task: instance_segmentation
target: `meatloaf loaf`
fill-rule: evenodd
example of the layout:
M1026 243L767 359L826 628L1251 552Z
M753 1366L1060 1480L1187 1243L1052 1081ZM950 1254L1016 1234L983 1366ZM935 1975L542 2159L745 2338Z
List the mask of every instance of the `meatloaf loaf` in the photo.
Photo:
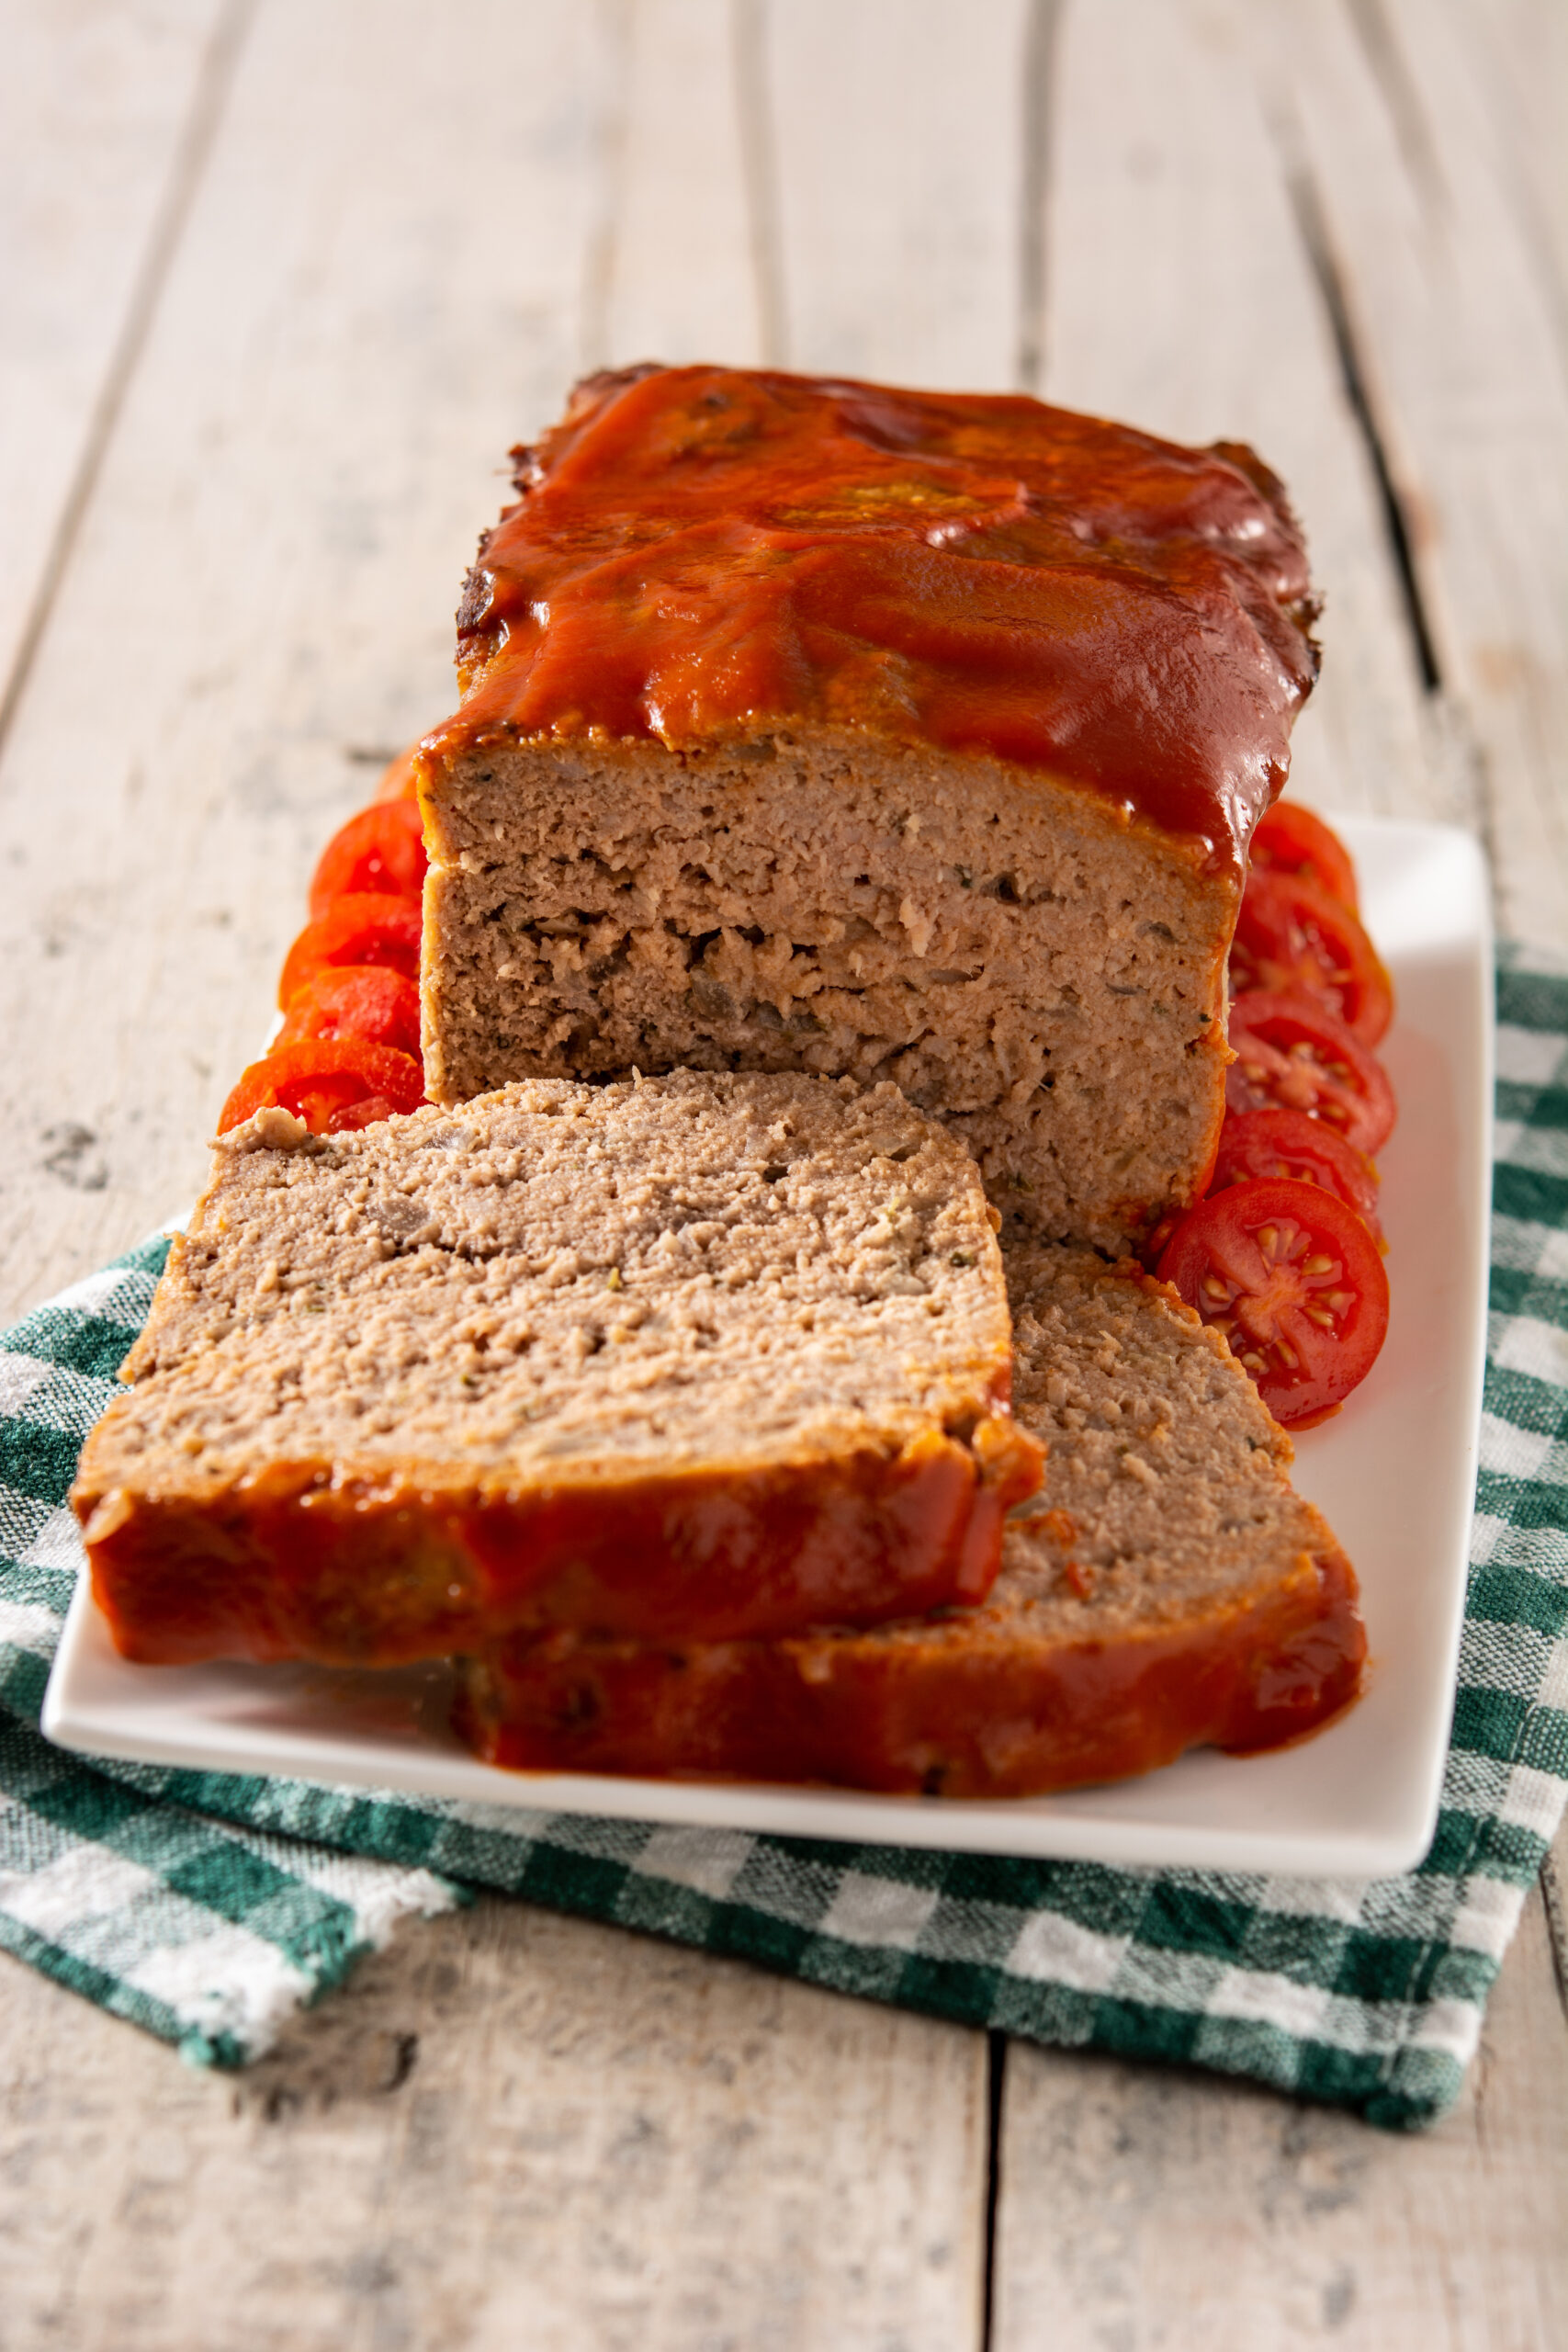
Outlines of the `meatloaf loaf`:
M497 1764L564 1770L822 1782L953 1796L1018 1796L1143 1772L1201 1743L1244 1750L1275 1746L1319 1724L1356 1695L1365 1651L1354 1575L1327 1525L1290 1487L1291 1445L1224 1344L1167 1286L1077 1250L1034 1246L1008 1252L1016 1327L1015 1411L1048 1448L1045 1487L1011 1518L999 1577L987 1601L871 1630L832 1628L778 1641L635 1643L564 1632L498 1641L467 1666L460 1720L471 1746Z
M1241 446L1190 449L1021 397L954 396L690 366L598 377L579 390L562 424L516 458L519 499L483 542L458 618L462 707L424 743L416 767L432 861L425 898L423 1000L427 1091L447 1104L523 1075L615 1075L683 1066L890 1078L969 1142L994 1201L1018 1229L1121 1250L1202 1191L1222 1117L1225 965L1251 826L1285 778L1291 723L1316 673L1306 559L1278 481Z
M518 1623L579 1624L655 1637L773 1634L826 1619L861 1622L984 1594L996 1574L1006 1509L1038 1484L1040 1448L1010 1418L1010 1324L991 1212L964 1148L885 1082L868 1091L809 1076L679 1075L592 1087L559 1080L525 1081L447 1113L432 1107L336 1136L312 1136L284 1110L265 1110L220 1141L213 1182L174 1254L127 1372L134 1381L87 1441L73 1494L99 1599L124 1654L153 1663L222 1657L378 1665L471 1648Z

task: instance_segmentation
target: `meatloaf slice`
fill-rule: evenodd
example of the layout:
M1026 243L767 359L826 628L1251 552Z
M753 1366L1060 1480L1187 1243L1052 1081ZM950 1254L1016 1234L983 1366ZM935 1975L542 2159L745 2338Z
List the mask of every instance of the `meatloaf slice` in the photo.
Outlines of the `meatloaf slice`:
M867 1092L813 1078L681 1074L597 1088L556 1080L518 1084L449 1114L431 1107L338 1136L314 1137L283 1110L265 1111L220 1141L212 1183L173 1255L119 1397L87 1442L74 1491L98 1596L125 1655L159 1663L215 1657L384 1664L469 1648L521 1622L658 1636L774 1634L829 1617L862 1622L986 1592L996 1573L1005 1510L1038 1482L1040 1449L1010 1419L1010 1325L992 1216L964 1148L886 1083Z
M519 499L483 542L458 620L463 705L423 745L416 768L430 853L423 967L427 1091L448 1104L513 1078L696 1067L888 1078L965 1137L998 1206L1020 1230L1122 1249L1203 1191L1223 1112L1224 972L1251 825L1285 778L1291 723L1315 674L1305 552L1278 481L1243 447L1189 448L1021 397L945 394L694 366L632 370L580 387L562 424L516 457Z
M1329 1529L1288 1482L1292 1447L1221 1340L1163 1284L1076 1250L1028 1246L1008 1252L1016 1337L1015 1411L1048 1448L1045 1487L1010 1518L1000 1577L985 1602L871 1630L829 1629L778 1641L634 1643L562 1633L496 1642L467 1667L459 1713L467 1738L489 1760L513 1767L804 1781L970 1797L1029 1794L1140 1773L1202 1743L1237 1749L1271 1747L1320 1724L1356 1694L1365 1651L1354 1574Z

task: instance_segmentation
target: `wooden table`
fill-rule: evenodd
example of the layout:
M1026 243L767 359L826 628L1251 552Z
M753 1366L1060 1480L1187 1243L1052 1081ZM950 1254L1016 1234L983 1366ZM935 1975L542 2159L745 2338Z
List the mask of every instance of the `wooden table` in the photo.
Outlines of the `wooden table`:
M7 220L0 485L0 908L6 1132L0 1306L13 1313L128 1243L195 1190L221 1094L254 1048L315 850L392 752L446 709L454 593L513 440L553 415L572 376L614 359L712 356L977 389L1021 385L1187 439L1250 437L1292 485L1328 597L1324 684L1299 733L1298 790L1324 806L1454 818L1486 839L1506 932L1568 940L1568 689L1562 659L1568 339L1568 12L1559 0L5 0L0 177ZM501 1902L409 1931L243 2078L205 2075L10 1962L0 1962L0 2345L142 2352L553 2347L1252 2352L1293 2344L1534 2352L1568 2343L1568 2054L1561 1883L1549 1867L1530 1900L1459 2111L1408 2143L1246 2086L1009 2044Z

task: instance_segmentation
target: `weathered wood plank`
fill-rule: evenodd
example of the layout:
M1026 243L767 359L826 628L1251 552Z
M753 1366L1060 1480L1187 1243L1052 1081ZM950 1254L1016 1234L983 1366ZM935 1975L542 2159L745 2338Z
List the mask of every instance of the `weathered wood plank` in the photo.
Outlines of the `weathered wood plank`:
M487 1900L473 1912L416 1928L362 1966L351 1991L297 2021L276 2053L241 2078L206 2075L7 1960L0 1960L0 2301L6 2352L324 2352L324 2347L408 2346L421 2352L512 2352L524 2344L591 2352L693 2352L693 2346L744 2346L748 2352L978 2352L987 2136L985 2039L615 1931Z
M1486 11L1375 0L1291 0L1291 6L1232 9L1272 77L1272 97L1319 207L1390 461L1411 522L1414 561L1442 673L1476 741L1502 921L1508 929L1551 942L1568 935L1568 675L1562 660L1562 616L1568 595L1568 371L1555 312L1503 172L1475 60L1488 37Z
M368 786L375 757L433 722L451 702L451 611L478 527L499 505L507 444L554 413L579 361L584 278L603 176L606 64L599 15L559 0L482 0L457 21L407 0L326 9L272 0L247 42L225 119L0 766L0 1005L16 1046L2 1081L9 1146L0 1196L0 1311L8 1311L120 1246L193 1192L226 1087L260 1046L280 955L301 916L303 882L324 835Z
M732 0L634 0L617 19L620 38L605 224L590 280L585 358L593 367L659 358L673 362L716 358L741 366L760 363L762 339L748 178L742 147L740 59L737 55L737 18Z
M6 12L4 74L0 74L0 220L5 223L5 299L0 311L0 707L52 567L84 466L112 410L117 366L130 356L163 243L175 232L206 124L191 120L203 97L214 102L212 43L228 13L222 0L139 0L113 9L52 0L15 0Z
M1011 2046L1004 2100L994 2352L1099 2352L1109 2344L1121 2352L1258 2352L1260 2346L1333 2344L1346 2352L1540 2352L1568 2339L1568 2047L1539 1889L1492 1997L1481 2052L1457 2109L1424 2136L1386 2136L1344 2116L1217 2080Z
M960 8L942 0L773 0L766 19L786 365L799 368L946 388L1004 390L1014 384L1019 338L1019 246L1028 10L1022 0L989 0L983 8Z
M1479 11L1475 0L1439 0L1468 33L1469 62L1490 119L1491 145L1516 213L1520 241L1539 275L1543 300L1557 317L1559 342L1568 348L1568 13L1553 0L1489 0Z
M1120 0L1117 7L1068 9L1054 50L1044 269L1044 389L1049 398L1127 419L1179 440L1248 439L1284 479L1308 532L1315 576L1325 594L1324 678L1297 731L1292 790L1324 807L1465 816L1427 761L1422 693L1371 469L1345 390L1333 337L1248 59L1225 16L1198 0Z

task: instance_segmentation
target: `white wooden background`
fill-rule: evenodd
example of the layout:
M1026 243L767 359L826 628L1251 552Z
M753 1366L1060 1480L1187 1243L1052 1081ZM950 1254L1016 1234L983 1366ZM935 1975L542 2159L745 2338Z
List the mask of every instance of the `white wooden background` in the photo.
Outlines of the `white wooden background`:
M130 1242L195 1190L221 1094L256 1045L315 849L392 752L447 707L454 594L512 440L549 419L574 374L612 360L711 356L976 389L1021 385L1185 438L1251 437L1292 486L1327 594L1325 683L1298 735L1298 789L1323 806L1445 815L1486 839L1506 932L1568 942L1568 684L1562 643L1568 519L1568 6L1539 0L2 0L0 34L0 1313L12 1314ZM1562 1905L1550 1869L1528 1908L1461 2109L1427 2137L1399 2142L1246 2086L1010 2045L499 1902L408 1933L243 2079L206 2077L10 1962L0 1962L0 2346L130 2352L501 2352L501 2346L849 2352L1250 2352L1319 2342L1389 2352L1546 2352L1568 2343L1568 2061Z

